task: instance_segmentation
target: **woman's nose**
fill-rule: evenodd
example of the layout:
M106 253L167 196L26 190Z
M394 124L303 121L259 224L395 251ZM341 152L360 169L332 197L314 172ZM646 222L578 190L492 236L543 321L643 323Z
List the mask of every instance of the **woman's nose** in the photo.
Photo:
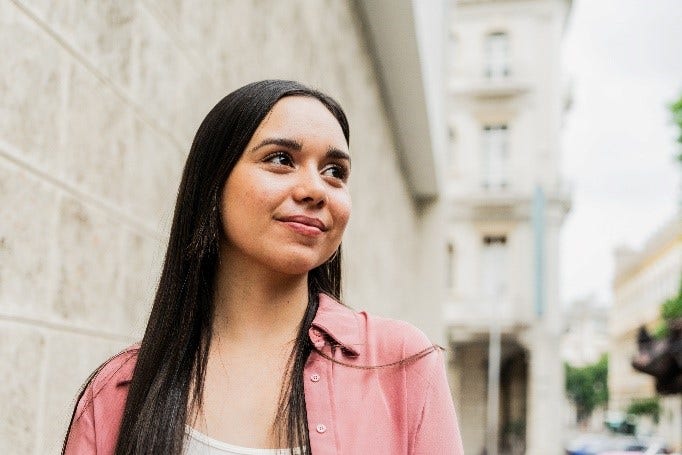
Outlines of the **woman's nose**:
M326 202L327 196L325 183L322 177L316 169L313 170L301 169L299 171L298 179L294 193L294 199L298 202L305 203L316 206L323 206Z

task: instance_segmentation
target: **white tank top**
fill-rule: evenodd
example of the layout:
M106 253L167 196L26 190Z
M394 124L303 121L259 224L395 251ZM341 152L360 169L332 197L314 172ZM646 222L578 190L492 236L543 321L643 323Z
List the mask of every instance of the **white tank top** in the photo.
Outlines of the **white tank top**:
M212 438L202 433L191 427L187 426L186 429L187 438L184 453L186 455L290 455L289 449L268 449L243 447L230 444ZM296 449L292 452L297 455L300 454L300 450Z

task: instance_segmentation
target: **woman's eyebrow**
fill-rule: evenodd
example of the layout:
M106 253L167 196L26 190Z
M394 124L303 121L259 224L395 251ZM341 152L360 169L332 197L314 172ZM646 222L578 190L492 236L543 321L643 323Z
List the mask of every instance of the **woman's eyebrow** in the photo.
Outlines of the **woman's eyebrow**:
M257 151L258 149L268 145L276 145L280 146L285 147L292 150L298 151L302 149L302 144L299 142L292 139L282 138L266 138L250 150L250 153Z
M336 148L332 147L331 146L328 150L326 155L328 158L346 160L350 162L351 162L351 158L349 154L348 153Z
M249 153L252 153L265 146L270 145L276 145L284 147L294 151L300 151L303 147L301 143L295 140L286 138L266 138L250 150ZM334 147L330 147L327 152L326 156L329 158L346 160L350 162L351 160L350 155L346 152Z

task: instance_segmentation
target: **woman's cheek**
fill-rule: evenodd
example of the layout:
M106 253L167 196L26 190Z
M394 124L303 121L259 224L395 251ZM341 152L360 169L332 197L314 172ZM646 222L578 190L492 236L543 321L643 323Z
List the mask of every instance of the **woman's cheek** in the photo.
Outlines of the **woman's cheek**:
M345 229L346 226L351 214L351 210L352 206L351 202L350 195L346 192L343 197L340 201L339 208L336 216L342 229Z

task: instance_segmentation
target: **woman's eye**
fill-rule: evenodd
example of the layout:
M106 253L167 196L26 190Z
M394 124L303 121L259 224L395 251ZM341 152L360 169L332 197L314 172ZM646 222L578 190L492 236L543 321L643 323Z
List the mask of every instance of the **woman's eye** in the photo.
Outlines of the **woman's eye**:
M331 165L326 167L323 172L324 174L343 181L347 180L349 172L345 167L338 165Z
M293 166L293 162L291 158L287 153L281 152L276 152L266 157L265 162L266 162L282 166Z

